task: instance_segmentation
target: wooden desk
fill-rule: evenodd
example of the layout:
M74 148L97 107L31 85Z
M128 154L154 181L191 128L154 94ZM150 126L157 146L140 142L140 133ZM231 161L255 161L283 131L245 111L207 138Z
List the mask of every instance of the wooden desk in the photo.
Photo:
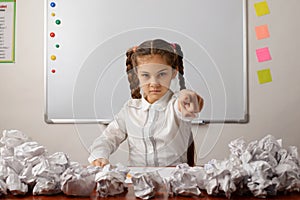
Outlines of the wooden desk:
M64 195L46 196L31 196L33 195L25 196L7 196L2 199L9 199L36 200L90 200L99 200L103 199L110 200L133 200L140 199L135 197L134 193L133 188L132 186L128 186L128 191L123 194L105 198L97 197L96 194L91 195L93 196L87 197L72 197ZM224 200L228 199L225 196L217 197L207 195L203 190L202 193L200 197L185 197L181 196L169 197L169 199L166 193L167 192L158 193L155 197L154 199L164 199L185 200L191 199L198 200ZM289 193L285 195L281 194L280 194L276 196L267 198L267 199L278 200L300 200L300 192L295 192L293 193ZM243 197L237 196L232 196L231 199L234 200L242 199L243 200L258 200L261 198L241 196Z

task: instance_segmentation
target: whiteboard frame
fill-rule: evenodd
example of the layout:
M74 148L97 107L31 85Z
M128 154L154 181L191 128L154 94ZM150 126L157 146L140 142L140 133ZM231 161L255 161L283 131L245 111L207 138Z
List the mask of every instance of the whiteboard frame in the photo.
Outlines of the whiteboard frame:
M204 120L193 120L192 123L195 124L221 123L249 123L249 96L248 73L248 67L249 63L248 58L248 6L248 0L242 0L243 8L243 42L242 40L243 46L243 87L244 109L243 107L244 113L244 118L239 120L212 120L208 121ZM44 105L44 121L48 124L109 124L113 119L58 119L60 118L51 119L48 117L47 102L48 96L47 98L48 91L47 82L48 70L47 65L48 53L47 55L48 35L47 23L48 17L48 1L46 0L44 2L44 61L44 98L45 96Z

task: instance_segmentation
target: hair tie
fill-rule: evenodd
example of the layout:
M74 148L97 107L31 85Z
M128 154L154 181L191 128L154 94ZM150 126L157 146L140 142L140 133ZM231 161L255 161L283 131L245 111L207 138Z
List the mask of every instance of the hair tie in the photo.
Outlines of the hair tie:
M170 43L173 49L173 51L176 55L177 50L176 49L176 43Z
M171 46L174 47L172 48L176 50L176 44L175 43L171 43Z
M132 49L133 52L135 53L137 49L137 46L134 46Z

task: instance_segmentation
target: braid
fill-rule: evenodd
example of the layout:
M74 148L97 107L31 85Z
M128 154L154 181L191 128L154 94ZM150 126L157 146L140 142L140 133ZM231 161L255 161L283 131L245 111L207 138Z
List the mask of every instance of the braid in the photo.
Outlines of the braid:
M178 76L180 88L180 90L185 89L186 89L184 75L183 57L183 55L180 45L176 44L174 44L175 50L177 55L176 60L175 62L177 67L178 67L179 76Z
M141 97L139 85L139 81L134 69L134 67L132 61L132 56L134 52L133 49L129 49L126 53L127 58L126 61L126 66L127 66L126 70L128 77L129 85L130 83L131 97L134 99L140 99Z
M177 54L176 60L175 63L178 68L179 76L178 75L179 80L180 90L186 89L184 75L183 56L183 54L180 45L176 44L174 44L175 53ZM187 164L190 166L195 166L195 141L194 143L193 133L191 132L190 134L187 151Z

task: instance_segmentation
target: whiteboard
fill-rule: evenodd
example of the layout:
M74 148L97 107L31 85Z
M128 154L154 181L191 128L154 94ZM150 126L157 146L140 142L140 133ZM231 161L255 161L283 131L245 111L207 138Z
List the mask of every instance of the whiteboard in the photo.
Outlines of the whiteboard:
M205 103L204 108L198 118L193 121L194 123L207 122L224 122L243 123L248 122L247 75L247 0L148 0L128 0L124 1L116 0L45 0L45 7L45 119L46 123L108 123L130 97L130 91L125 70L126 50L147 40L160 38L173 43L181 44L184 56L185 78L187 88L194 90L204 98ZM175 91L179 90L177 79L172 82L171 89Z

